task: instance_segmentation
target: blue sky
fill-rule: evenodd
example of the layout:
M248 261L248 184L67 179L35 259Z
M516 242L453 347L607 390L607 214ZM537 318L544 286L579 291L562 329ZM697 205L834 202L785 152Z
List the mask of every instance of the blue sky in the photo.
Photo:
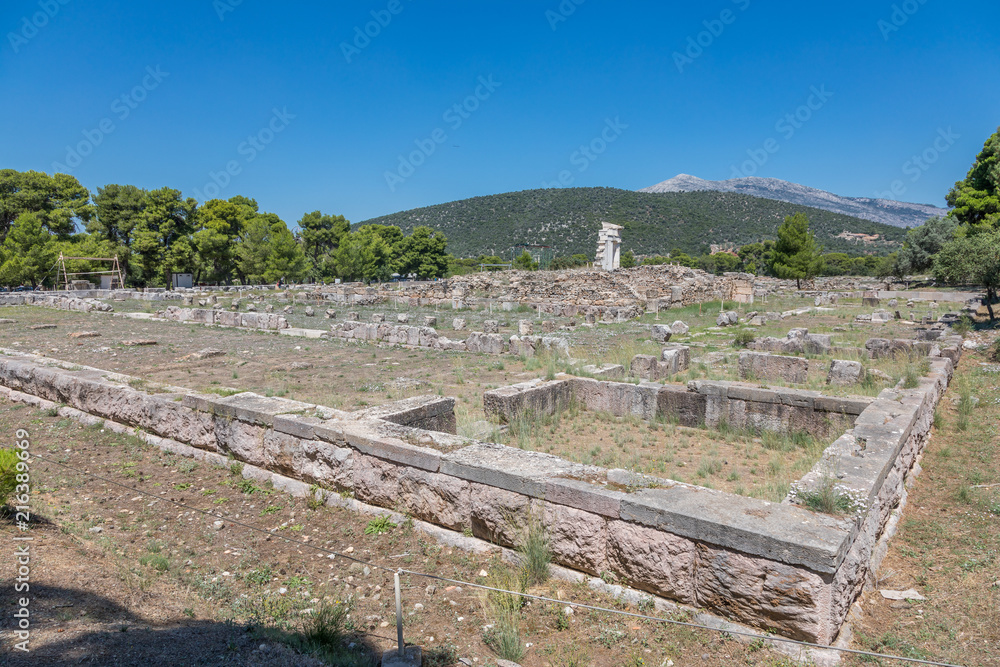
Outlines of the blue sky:
M583 0L448 2L393 0L335 3L267 3L256 0L178 0L169 4L71 0L11 1L0 7L0 78L2 85L0 168L69 171L91 190L109 183L175 187L198 198L249 196L293 225L308 210L342 214L355 222L382 214L474 196L551 186L609 186L637 190L684 172L712 180L744 175L777 177L849 196L872 196L896 189L896 199L941 205L949 186L964 176L984 141L1000 124L1000 4L993 2L910 0L906 2L766 3L759 0L718 0L702 3L630 3Z

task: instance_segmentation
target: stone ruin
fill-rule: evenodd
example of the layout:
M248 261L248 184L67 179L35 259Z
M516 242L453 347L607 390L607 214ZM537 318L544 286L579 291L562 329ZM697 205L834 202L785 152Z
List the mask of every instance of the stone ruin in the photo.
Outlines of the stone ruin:
M596 259L601 268L606 271L612 271L620 268L620 251L621 237L620 232L624 227L604 222L599 232Z

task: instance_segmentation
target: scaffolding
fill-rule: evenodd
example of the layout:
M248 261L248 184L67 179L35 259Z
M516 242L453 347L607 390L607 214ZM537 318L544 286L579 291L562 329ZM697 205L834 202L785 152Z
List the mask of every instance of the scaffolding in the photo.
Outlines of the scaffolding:
M71 281L71 277L96 275L103 276L110 276L110 289L119 289L124 288L124 278L119 259L117 255L111 258L81 257L76 257L66 256L60 253L58 260L62 278L64 283L64 289L69 290L73 289L72 284L75 280ZM111 264L109 269L101 271L68 272L65 262L74 260L96 262L107 262Z

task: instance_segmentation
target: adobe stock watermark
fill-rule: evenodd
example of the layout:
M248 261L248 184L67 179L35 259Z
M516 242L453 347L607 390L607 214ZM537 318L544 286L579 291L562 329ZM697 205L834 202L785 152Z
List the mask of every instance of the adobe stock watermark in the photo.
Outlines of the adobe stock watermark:
M569 162L576 168L576 172L582 174L602 155L606 152L611 144L618 140L629 126L621 122L620 117L617 116L613 119L606 119L605 124L600 133L588 143L582 145L570 155ZM556 180L551 182L543 181L542 188L550 188L567 187L573 184L576 178L572 170L567 169L561 171L557 176Z
M92 154L103 142L107 136L111 135L118 127L111 116L101 119L94 128L82 130L83 139L72 145L67 145L63 163L53 161L52 168L57 173L70 173L82 164L85 158ZM110 105L110 110L120 122L125 121L140 104L146 100L150 92L156 89L170 74L157 67L147 66L142 80L129 91L115 98Z
M436 151L438 146L448 141L449 136L445 128L437 127L426 138L414 140L416 148L408 153L399 155L397 167L394 171L386 170L383 175L390 190L393 194L398 187L406 182ZM503 84L495 80L492 75L478 77L478 83L473 93L446 109L442 115L442 120L453 132L459 130L465 123Z
M901 3L891 5L892 11L888 20L884 19L879 19L877 26L883 37L884 41L888 42L891 34L900 30L920 9L929 0L905 0Z
M901 169L903 175L908 176L909 183L916 183L940 158L942 154L947 152L961 137L949 127L946 129L938 128L936 136L931 145L918 154L912 156L902 164ZM896 179L890 185L888 190L874 193L876 198L885 199L897 199L907 192L906 180Z
M226 14L233 12L239 6L243 3L243 0L213 0L213 7L215 10L220 21L224 22Z
M237 154L241 156L242 160L237 159L229 160L221 170L217 172L212 171L208 173L209 179L201 189L194 189L195 198L201 203L218 198L223 189L230 185L233 178L241 174L245 166L251 164L275 139L277 135L284 131L296 116L289 113L286 107L280 110L274 107L270 120L259 130L255 133L247 136L245 140L238 144L236 148Z
M686 47L683 52L675 51L672 56L679 73L683 74L685 68L703 55L706 49L710 48L724 32L726 27L735 23L739 14L728 8L721 11L718 18L703 21L704 30L688 37ZM742 13L751 6L751 0L731 0Z
M785 141L791 140L800 129L813 118L814 114L824 107L833 95L824 84L818 87L812 86L805 103L778 119L774 127ZM732 165L732 173L730 178L743 178L753 176L763 166L768 162L771 156L779 152L782 143L774 137L770 137L758 148L751 148L746 151L749 158L739 165Z
M13 536L15 565L14 592L23 596L15 598L13 617L15 627L13 631L15 641L14 648L19 651L30 652L30 637L31 615L30 605L31 557L30 543L34 540L31 536L23 533L29 533L31 518L30 514L31 484L30 466L31 462L29 434L25 429L18 429L15 433L16 440L13 447L18 459L15 465L15 485L12 501L17 529L23 534Z
M546 10L545 17L553 31L557 30L560 24L566 22L586 0L562 0L554 11L553 9Z
M32 39L40 33L60 11L61 7L69 4L72 0L40 0L37 5L41 10L22 17L19 29L15 32L11 31L7 35L8 40L15 54Z
M393 19L404 11L405 6L402 0L390 0L385 8L371 11L372 20L355 27L352 41L341 42L340 47L347 63L352 63L354 57L359 55L392 23Z

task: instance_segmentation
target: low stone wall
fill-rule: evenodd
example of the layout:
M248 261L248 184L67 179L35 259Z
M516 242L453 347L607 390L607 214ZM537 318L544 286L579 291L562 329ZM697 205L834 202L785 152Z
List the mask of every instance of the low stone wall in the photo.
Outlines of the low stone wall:
M935 405L950 378L952 364L948 358L930 358L931 372L915 390L887 391L860 413L850 443L840 438L828 451L845 472L842 482L871 500L870 510L846 519L822 515L788 503L777 504L678 483L571 463L552 456L403 425L446 419L451 406L436 396L353 413L305 403L247 393L226 397L161 386L156 394L134 388L135 378L3 349L0 359L0 395L45 407L58 406L62 414L99 418L140 430L143 437L166 449L226 466L228 456L286 480L281 484L311 484L351 493L365 503L407 512L413 517L508 546L515 544L529 513L542 517L556 562L593 574L610 571L629 585L791 637L824 643L833 640L868 573L875 542L902 490L905 475L927 439ZM738 404L766 403L752 388L732 383L693 383L685 390L650 384L632 385L574 378L538 384L525 390L561 387L587 403L656 412L665 396L683 395L692 406L704 405L705 421L739 409ZM545 401L542 391L532 401Z
M829 397L813 391L784 388L765 389L751 384L723 381L691 381L685 386L643 382L637 384L563 376L547 383L537 380L491 390L484 393L484 409L488 418L507 424L525 410L550 415L573 400L588 410L620 417L633 416L649 421L655 419L674 420L684 426L717 428L724 423L732 428L790 433L806 432L816 437L828 437L850 427L865 408L875 400L867 397Z
M182 308L171 306L156 315L168 320L180 322L192 322L204 324L216 324L224 326L275 331L289 328L288 322L283 316L272 313L244 312L234 312L218 309Z
M449 350L499 355L506 353L528 357L544 352L562 356L569 356L568 340L559 337L533 336L511 336L507 342L502 335L497 333L469 332L465 340L453 340L441 335L432 327L391 324L385 322L369 323L349 321L332 325L329 333L323 336L334 338L371 341L441 350Z
M114 310L111 305L91 299L80 298L73 296L56 296L27 292L24 293L0 294L0 306L8 306L27 305L79 312L88 312L95 311L110 312Z
M809 363L807 359L799 357L775 355L748 351L744 351L739 353L738 366L739 378L761 381L784 381L799 384L805 383L808 378Z

